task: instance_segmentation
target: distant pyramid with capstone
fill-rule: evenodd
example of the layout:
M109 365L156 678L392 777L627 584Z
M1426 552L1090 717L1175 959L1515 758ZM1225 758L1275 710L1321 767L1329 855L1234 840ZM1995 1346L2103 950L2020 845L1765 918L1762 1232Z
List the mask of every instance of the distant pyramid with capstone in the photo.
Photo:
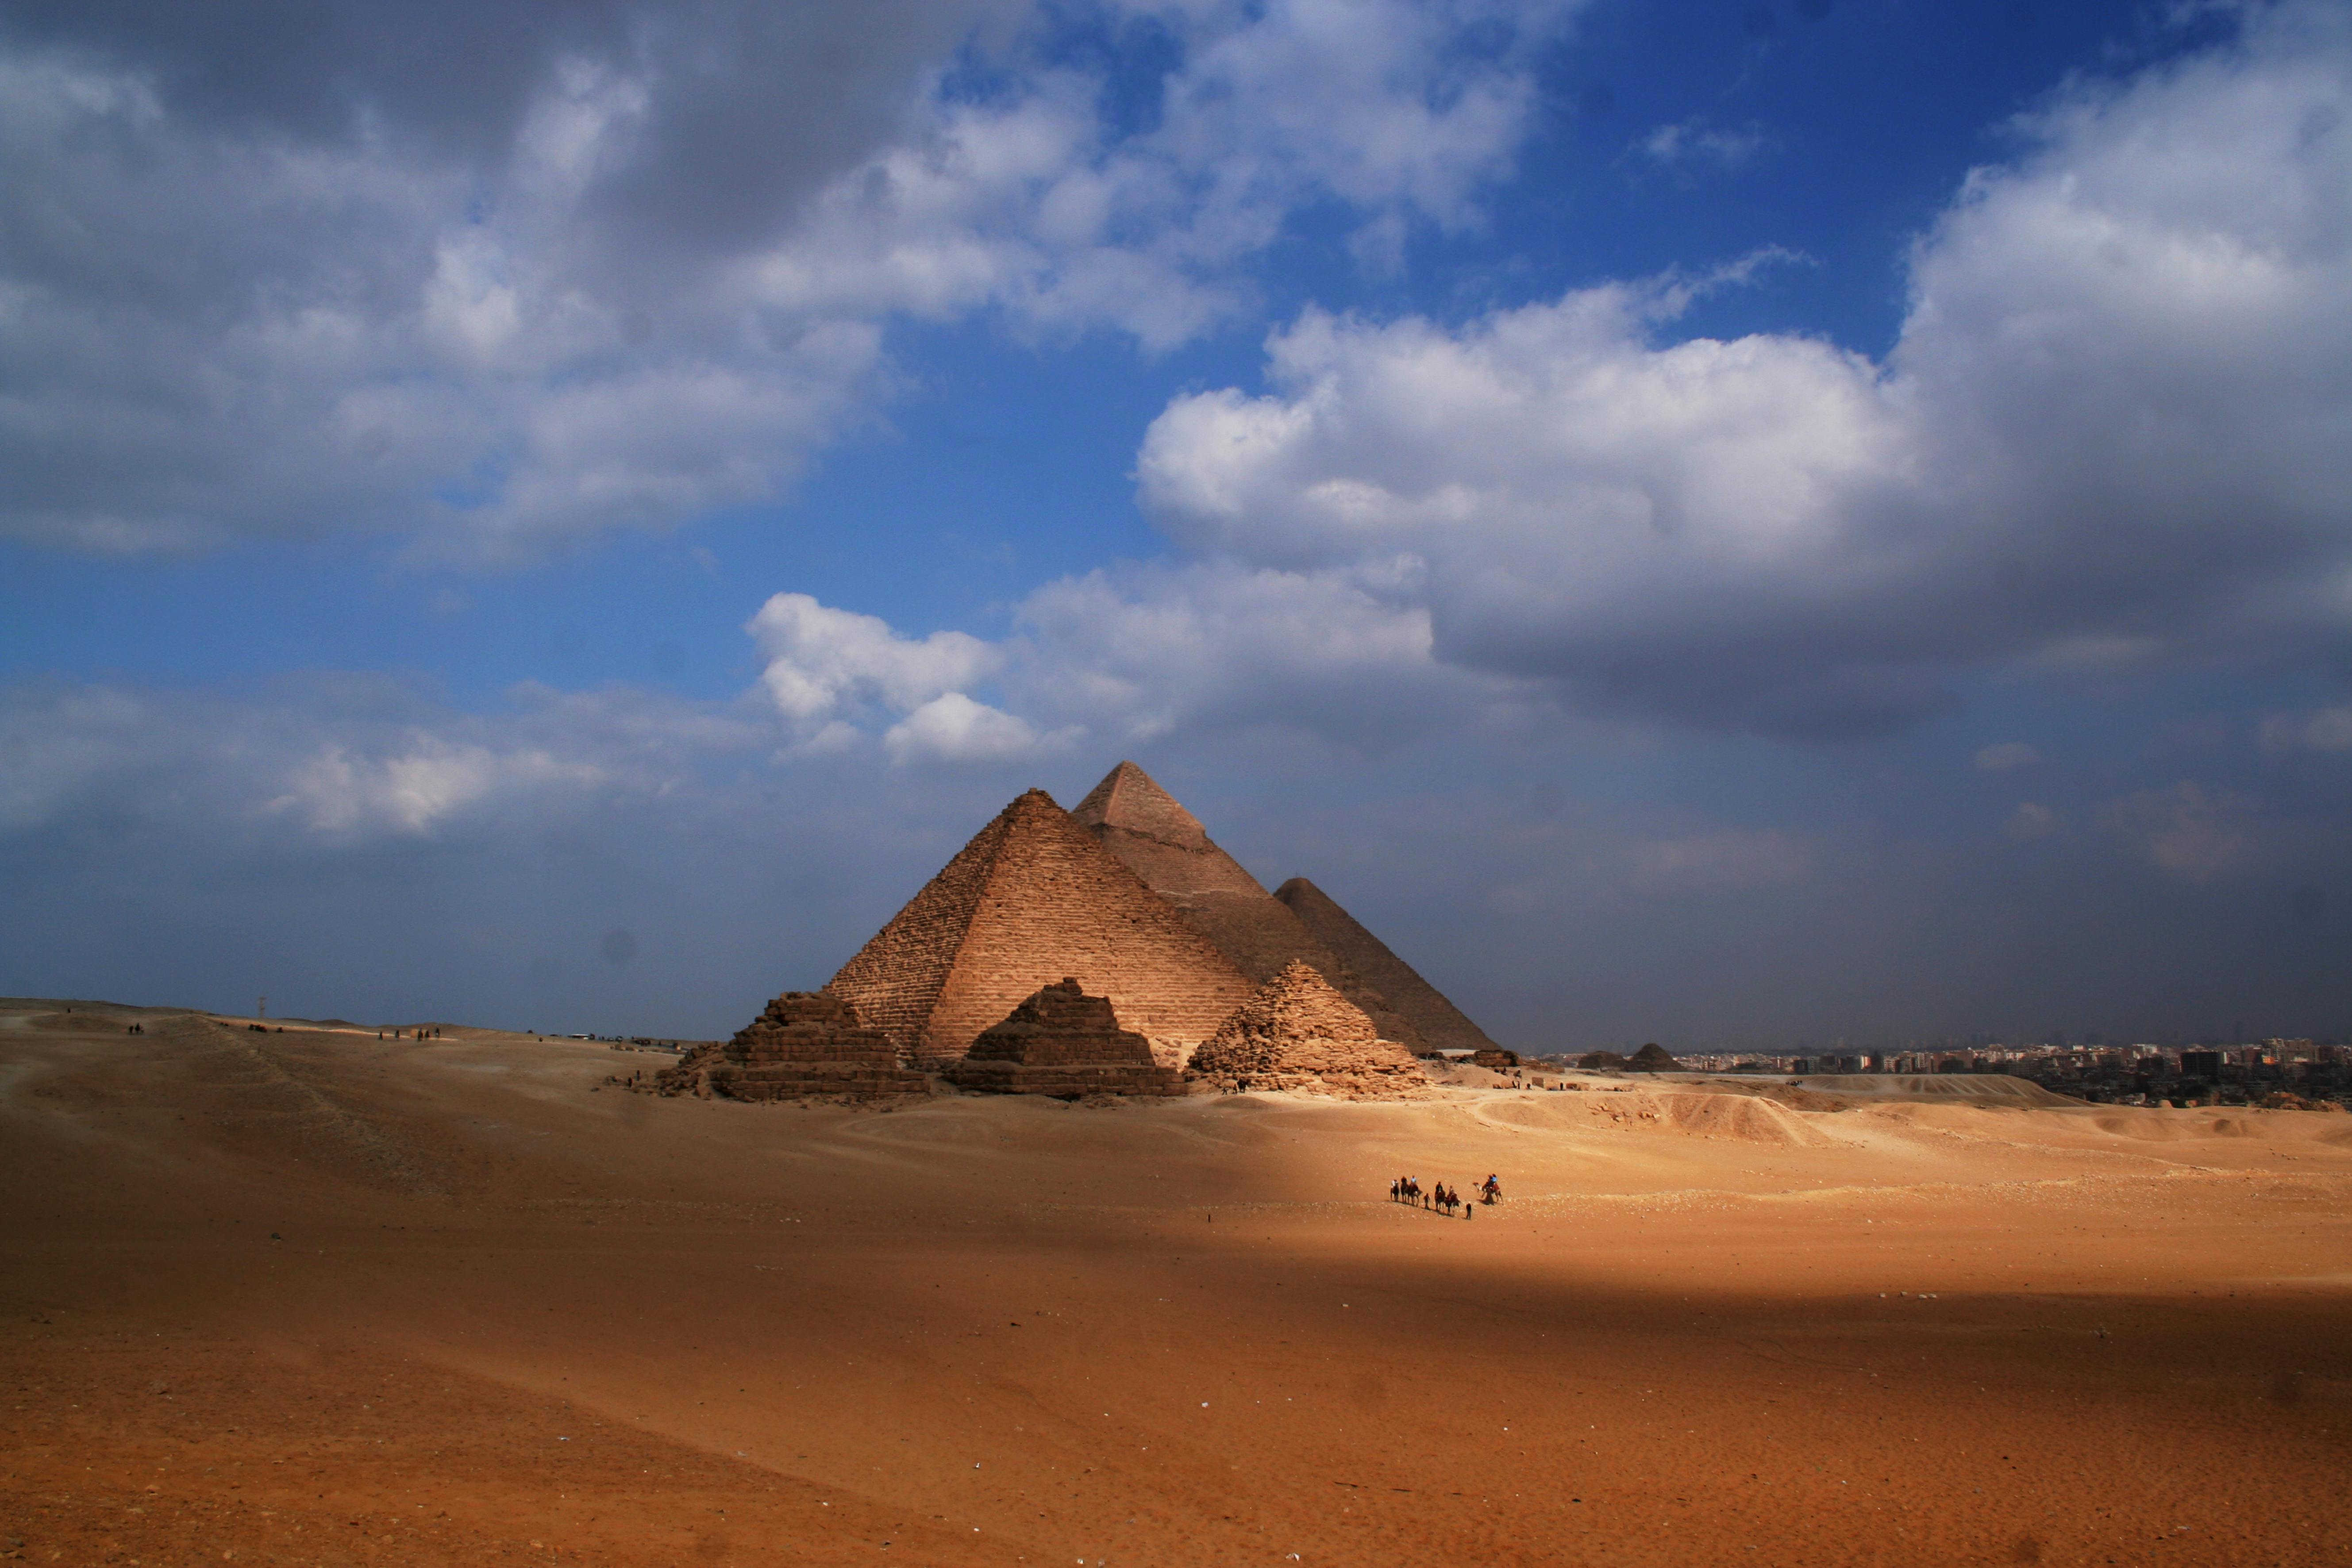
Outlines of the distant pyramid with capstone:
M1369 967L1258 881L1211 839L1201 823L1135 763L1122 760L1070 813L1150 887L1173 905L1243 973L1262 984L1294 962L1306 962L1370 1017L1382 1037L1418 1051L1459 1043L1465 1028L1478 1048L1493 1048L1491 1042L1421 977L1320 893L1315 895L1339 915L1332 928L1344 931L1376 967ZM1417 1008L1402 1005L1387 988L1391 976L1421 998ZM1443 1039L1430 1037L1421 1025L1424 1016L1439 1020Z
M859 1018L887 1035L904 1061L929 1068L961 1059L978 1036L1042 989L1068 977L1111 1004L1120 1026L1153 1040L1167 1067L1176 1067L1249 996L1252 984L1216 947L1043 791L1032 789L1012 802L835 974L825 988L852 1003Z
M1379 992L1393 1013L1408 1021L1430 1051L1450 1048L1493 1050L1499 1048L1472 1020L1328 896L1305 878L1292 878L1273 895L1296 914L1303 925L1340 959L1349 971Z

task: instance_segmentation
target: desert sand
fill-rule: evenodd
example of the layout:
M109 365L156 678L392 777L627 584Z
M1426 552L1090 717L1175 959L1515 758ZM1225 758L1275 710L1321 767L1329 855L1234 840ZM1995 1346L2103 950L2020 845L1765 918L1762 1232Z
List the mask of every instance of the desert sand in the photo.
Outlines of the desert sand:
M1470 1070L1438 1100L1382 1105L1249 1094L1097 1105L945 1095L883 1110L658 1099L598 1088L604 1077L669 1059L454 1026L437 1041L79 1003L1 1001L0 1553L36 1563L2334 1563L2352 1561L2352 1117L2301 1111L2094 1110L2002 1079L1749 1087L1664 1080L1526 1094ZM1393 1175L1466 1187L1493 1171L1507 1197L1467 1222L1391 1204Z

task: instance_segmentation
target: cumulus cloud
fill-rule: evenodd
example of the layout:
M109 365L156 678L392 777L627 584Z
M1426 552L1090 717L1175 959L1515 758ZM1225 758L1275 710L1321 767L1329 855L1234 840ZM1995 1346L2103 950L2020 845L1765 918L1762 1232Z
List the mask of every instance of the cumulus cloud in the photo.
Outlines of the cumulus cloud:
M992 643L951 629L908 637L879 618L828 606L803 594L774 595L748 625L762 661L761 689L808 751L843 751L878 738L892 760L992 761L1051 751L1089 733L1136 745L1180 731L1201 734L1265 729L1347 745L1382 745L1507 710L1523 698L1521 684L1444 667L1432 658L1427 612L1386 601L1389 573L1291 573L1211 563L1127 566L1046 583L1016 606L1013 633ZM971 693L992 687L1003 707L989 705Z
M1139 497L1162 530L1188 549L1304 573L1410 559L1391 603L1425 609L1438 660L1549 685L1587 707L1809 737L1878 732L1949 706L1948 670L2008 658L2096 669L2252 648L2292 656L2343 647L2352 618L2352 25L2330 6L2250 8L2238 40L2117 84L2074 83L2017 128L2031 148L2012 163L1978 170L1915 249L1906 328L1885 363L1797 335L1663 342L1692 292L1685 279L1600 286L1450 326L1415 318L1377 322L1310 310L1269 342L1266 394L1219 389L1177 398L1153 424L1139 460Z
M920 640L900 637L880 618L824 605L808 595L790 593L772 595L747 625L763 661L761 681L779 710L794 721L824 721L855 705L877 701L902 713L990 675L1002 658L997 649L965 633L944 629Z
M92 551L194 549L236 536L352 531L405 538L416 551L485 561L522 556L614 530L660 528L774 495L896 384L882 338L891 320L996 310L1031 331L1118 330L1156 348L1181 342L1242 303L1234 264L1273 242L1297 207L1337 200L1367 222L1471 223L1480 186L1505 170L1533 114L1533 53L1566 12L1559 0L1114 5L1083 15L997 0L789 8L705 0L649 14L635 4L429 5L394 24L366 5L211 9L200 26L142 5L25 4L0 45L0 464L12 475L0 531ZM1136 65L1147 101L1121 119L1108 67L1055 63L1084 57Z
M1097 572L1045 584L1022 605L1009 689L1037 710L1139 742L1181 730L1218 731L1266 727L1318 735L1344 743L1428 731L1507 694L1510 683L1440 667L1433 658L1426 609L1391 599L1392 570L1297 572L1210 562Z
M1026 722L958 692L949 692L923 703L885 733L885 744L895 762L929 758L952 762L997 761L1026 756L1035 750L1040 737Z
M764 693L797 732L802 749L820 752L849 750L871 735L877 721L888 724L880 738L892 762L997 762L1024 756L1066 738L1066 732L1042 736L1030 723L971 697L965 689L996 674L1006 664L1006 649L956 630L938 630L920 639L900 637L881 618L825 606L805 594L773 595L747 626L763 661L761 681Z
M2022 742L2011 742L1987 745L1975 754L1975 764L1979 770L1997 773L2012 771L2038 763L2042 758L2037 748Z

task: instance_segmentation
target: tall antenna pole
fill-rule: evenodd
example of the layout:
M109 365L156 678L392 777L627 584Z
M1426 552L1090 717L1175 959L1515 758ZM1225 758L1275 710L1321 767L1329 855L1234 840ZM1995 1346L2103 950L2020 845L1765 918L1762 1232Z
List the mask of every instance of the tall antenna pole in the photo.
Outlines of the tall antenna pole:
M257 1017L266 1017L267 997L263 995L257 998Z

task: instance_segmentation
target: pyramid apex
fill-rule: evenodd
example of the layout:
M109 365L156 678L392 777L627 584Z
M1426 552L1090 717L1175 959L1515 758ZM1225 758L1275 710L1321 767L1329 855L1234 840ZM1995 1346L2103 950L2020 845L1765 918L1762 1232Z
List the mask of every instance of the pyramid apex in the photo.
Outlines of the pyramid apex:
M1072 818L1086 827L1108 826L1184 847L1207 847L1209 841L1203 826L1137 763L1122 759L1071 812Z

